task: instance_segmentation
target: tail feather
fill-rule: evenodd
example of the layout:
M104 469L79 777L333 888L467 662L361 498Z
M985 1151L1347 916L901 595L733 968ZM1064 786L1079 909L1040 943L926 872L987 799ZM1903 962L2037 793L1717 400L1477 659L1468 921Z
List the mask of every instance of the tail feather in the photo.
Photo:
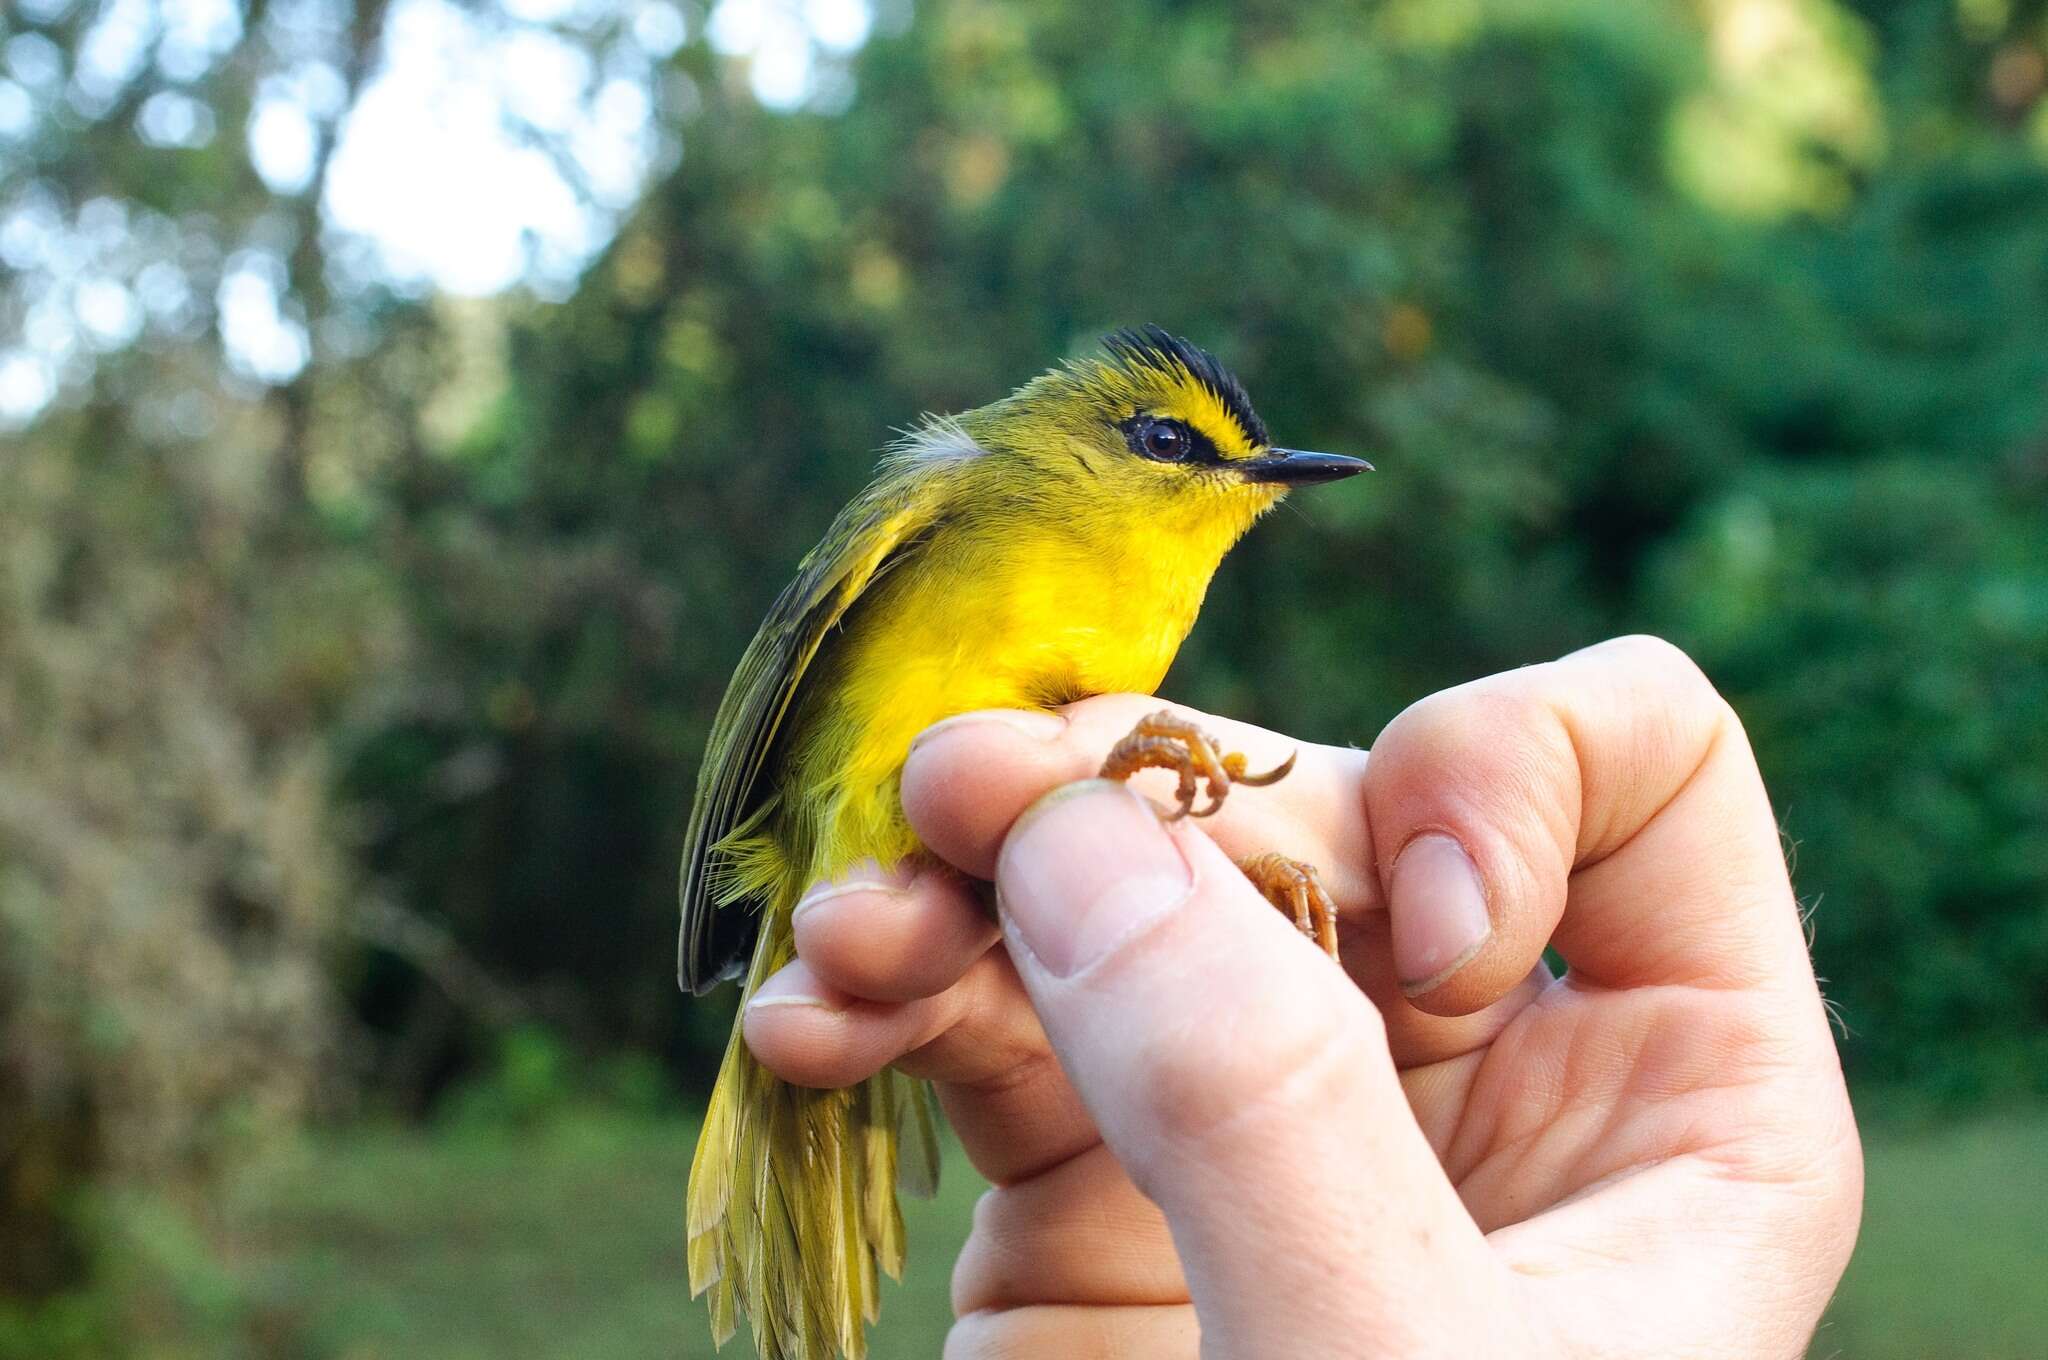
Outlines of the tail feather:
M929 1199L937 1194L940 1170L939 1116L934 1094L929 1084L891 1072L896 1096L897 1153L898 1157L897 1182L901 1192L917 1199Z
M899 1156L895 1110L900 1094L896 1083L885 1076L862 1090L866 1111L861 1143L855 1151L864 1163L865 1199L856 1209L864 1230L865 1258L891 1277L900 1279L905 1257L904 1228L895 1193Z
M735 1333L739 1314L748 1316L762 1360L865 1360L865 1326L880 1317L879 1275L901 1278L906 1240L896 1190L928 1196L937 1183L937 1124L929 1087L889 1070L847 1091L812 1090L784 1085L753 1059L736 1028L725 1054L692 1162L687 1204L688 1263L692 1296L708 1292L714 1338L720 1346ZM746 984L747 994L794 953L786 916L774 913L764 925Z

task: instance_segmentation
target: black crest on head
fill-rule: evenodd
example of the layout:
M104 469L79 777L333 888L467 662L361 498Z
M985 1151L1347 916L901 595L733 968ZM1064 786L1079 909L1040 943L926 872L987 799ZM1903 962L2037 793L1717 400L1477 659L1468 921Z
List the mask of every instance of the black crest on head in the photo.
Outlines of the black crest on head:
M1255 411L1241 382L1211 354L1153 324L1119 331L1105 337L1102 345L1114 361L1130 368L1145 368L1171 375L1184 370L1215 395L1236 422L1250 444L1261 449L1271 444L1267 429Z

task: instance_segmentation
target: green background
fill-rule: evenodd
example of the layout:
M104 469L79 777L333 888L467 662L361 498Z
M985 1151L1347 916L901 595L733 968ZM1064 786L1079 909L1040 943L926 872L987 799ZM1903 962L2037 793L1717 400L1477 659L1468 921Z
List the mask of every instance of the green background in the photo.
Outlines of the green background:
M1284 443L1368 455L1381 472L1273 518L1227 563L1167 693L1317 740L1365 743L1405 705L1438 688L1630 631L1661 632L1693 653L1742 714L1770 783L1873 1156L1865 1241L1817 1356L2039 1355L2048 1305L2024 1216L2039 1213L2048 1041L2048 18L2020 0L1030 4L889 4L805 108L765 108L686 5L683 45L661 59L652 122L670 153L574 283L459 300L366 272L323 208L324 135L308 191L268 188L234 130L315 28L353 96L379 65L386 6L243 6L241 36L197 79L142 69L106 103L23 82L37 121L0 149L0 226L31 200L108 235L132 271L167 261L193 280L194 317L67 363L61 398L5 440L0 493L0 1355L696 1355L703 1333L680 1301L680 1196L692 1116L730 1019L730 997L685 1003L672 982L675 862L706 725L753 624L895 427L988 400L1111 327L1156 320L1224 356ZM212 286L249 242L267 243L311 361L272 382L225 364ZM969 1189L957 1175L917 1241L917 1279L878 1336L881 1355L932 1354L945 1320L942 1238L962 1228ZM137 109L168 82L212 109L224 133L182 150L137 138ZM105 16L98 5L47 0L0 24L71 59ZM0 261L0 330L28 335L62 261ZM636 9L593 0L555 30L604 58Z

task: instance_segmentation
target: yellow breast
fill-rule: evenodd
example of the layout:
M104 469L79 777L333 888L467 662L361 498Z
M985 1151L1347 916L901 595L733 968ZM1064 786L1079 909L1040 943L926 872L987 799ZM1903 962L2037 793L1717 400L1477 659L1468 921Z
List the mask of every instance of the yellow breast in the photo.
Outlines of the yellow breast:
M917 848L898 802L897 777L913 737L930 724L961 712L994 707L1048 708L1095 693L1155 690L1192 626L1215 567L1244 526L1208 513L1094 534L1087 525L1048 525L1045 516L997 516L944 525L927 546L877 584L849 618L827 666L825 702L807 706L785 793L785 812L798 819L788 843L803 863L805 880L835 873L865 855L890 863Z

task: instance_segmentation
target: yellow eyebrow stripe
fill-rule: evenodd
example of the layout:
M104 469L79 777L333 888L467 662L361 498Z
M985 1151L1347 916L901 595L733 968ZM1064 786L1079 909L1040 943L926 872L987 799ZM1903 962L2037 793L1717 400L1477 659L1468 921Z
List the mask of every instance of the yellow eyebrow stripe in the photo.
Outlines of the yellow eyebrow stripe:
M1155 409L1153 413L1163 418L1178 419L1209 439L1221 457L1227 460L1247 459L1258 455L1259 450L1248 441L1243 431L1222 401L1204 385L1190 376L1175 382L1176 391L1173 400Z

